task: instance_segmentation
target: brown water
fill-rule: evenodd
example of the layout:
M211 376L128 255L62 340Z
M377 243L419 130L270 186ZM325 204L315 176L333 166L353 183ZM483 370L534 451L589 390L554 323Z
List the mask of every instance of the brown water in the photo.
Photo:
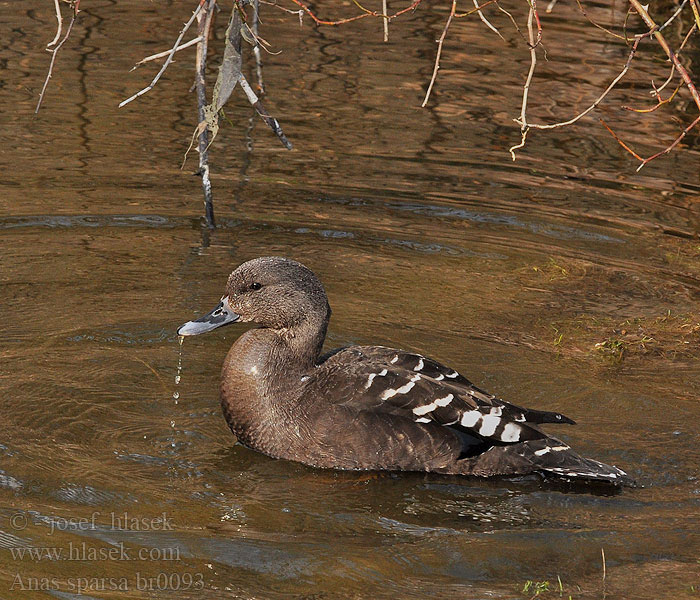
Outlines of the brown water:
M154 65L126 74L135 60L169 46L194 3L89 0L59 60L40 116L31 118L49 59L41 46L54 36L53 4L35 1L2 5L0 265L0 599L89 597L268 598L530 598L522 589L527 580L551 582L546 596L568 598L697 598L700 590L699 367L700 219L698 152L687 146L635 173L635 165L593 117L574 129L534 133L514 164L506 150L520 138L514 123L529 57L501 14L489 13L511 41L506 46L476 20L459 20L450 31L433 100L419 109L448 7L435 4L392 24L390 44L383 44L377 20L317 30L265 5L261 34L282 54L264 57L269 106L296 147L287 153L238 95L226 113L236 126L223 128L211 150L218 229L208 236L200 230L201 198L193 160L178 170L194 124L191 53L180 56L154 91L122 110L116 104L151 80ZM369 475L323 472L267 458L234 444L217 404L218 374L226 350L242 329L236 326L184 343L179 386L176 326L216 304L229 271L244 260L269 253L290 256L311 266L324 280L334 310L329 344L381 343L429 353L514 403L564 412L580 424L557 433L583 453L625 468L640 484L617 494L524 481L498 482L416 475ZM541 121L567 117L586 106L625 62L625 46L602 39L567 2L544 20L549 61L533 84L531 115ZM624 138L649 155L678 131L671 117L692 118L691 102L641 117L616 108L664 77L668 66L646 46L622 91L611 99L606 117ZM600 4L591 14L606 22L623 17ZM19 556L16 547L38 548L42 555Z

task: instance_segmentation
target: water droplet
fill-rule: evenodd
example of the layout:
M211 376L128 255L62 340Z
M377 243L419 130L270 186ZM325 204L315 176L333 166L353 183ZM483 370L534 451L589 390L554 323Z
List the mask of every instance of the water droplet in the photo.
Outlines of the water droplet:
M175 378L175 385L178 386L181 380L182 362L182 348L185 336L179 336L179 350L178 359L177 372ZM179 391L175 390L172 396L175 401L175 404L178 404L178 400L180 396Z

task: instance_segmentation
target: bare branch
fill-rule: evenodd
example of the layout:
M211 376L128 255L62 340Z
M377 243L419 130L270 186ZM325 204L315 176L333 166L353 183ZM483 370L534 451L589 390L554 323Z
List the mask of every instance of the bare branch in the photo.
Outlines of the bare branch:
M669 76L665 82L658 89L656 88L650 92L652 96L656 96L669 84L673 77L675 73L675 64L673 64ZM683 41L677 51L675 56L679 57L681 52L685 46L691 34L695 31L698 25L695 22L686 35Z
M151 55L141 60L135 64L130 71L137 69L141 65L151 61L159 59L169 55L172 50L168 50L155 54ZM194 45L200 42L201 38L199 36L175 48L175 52L185 49Z
M200 122L205 121L206 93L206 81L205 77L209 35L214 9L216 5L216 0L203 0L193 15L198 21L198 30L200 41L197 46L195 84L197 93L198 115ZM208 160L209 131L205 124L198 133L199 168L198 173L202 178L202 185L204 194L205 218L207 225L212 230L215 226L212 190ZM204 14L199 15L200 9L206 5ZM188 25L179 37L181 38ZM173 50L168 58L172 58Z
M663 155L668 153L679 144L689 131L693 129L700 121L700 116L698 116L691 124L687 126L675 140L668 146L666 148L647 158L642 157L621 140L605 122L601 118L601 122L619 144L627 151L642 163L636 169L637 173L647 164L651 161Z
M491 24L484 15L478 3L478 0L473 0L473 3L477 10L477 12L482 22L490 29L498 35L501 40L505 41L505 40L496 27Z
M526 80L523 89L521 112L519 120L521 127L521 140L519 144L512 146L509 150L512 160L516 160L515 150L524 147L529 129L526 114L529 90L536 66L537 60L535 39L533 27L533 21L535 10L534 0L529 9L527 25L528 25L528 31L530 54L530 66Z
M673 65L670 76L661 88L657 89L652 82L654 89L652 93L659 100L654 108L637 110L626 107L622 107L637 112L652 112L672 100L676 96L678 88L665 101L660 98L659 93L672 79L674 71L678 71L696 104L700 109L700 97L693 83L678 57L671 49L661 33L661 29L668 26L680 13L689 0L684 0L660 28L651 18L645 7L640 4L639 0L629 0L630 5L640 16L649 28L647 32L634 36L632 46L625 64L621 71L590 106L569 120L550 124L528 123L526 116L527 101L529 88L536 62L536 56L534 52L532 18L536 19L538 24L538 33L541 33L534 0L530 0L533 2L528 20L529 45L531 50L531 66L523 91L523 100L520 118L515 121L521 125L521 142L510 149L511 155L515 161L514 151L524 146L529 129L550 129L572 125L595 109L627 73L641 41L648 37L654 37L666 54ZM654 159L669 152L675 147L700 120L699 116L668 146L663 150L645 159L636 153L627 145L601 120L603 124L624 149L630 153L641 162L638 170ZM580 9L586 18L597 27L616 37L620 37L594 22L589 18L579 0L577 0ZM696 29L697 23L695 23L684 39L678 51L680 53L692 33ZM692 8L697 9L697 0L690 0ZM626 27L627 17L623 28L625 35L623 39L627 40Z
M389 21L407 12L415 10L423 0L414 0L411 5L391 15L386 16L375 11L371 11L362 7L358 4L363 11L362 14L356 15L352 17L337 20L333 21L323 20L317 17L315 13L305 4L300 0L291 0L292 2L301 7L302 11L310 16L313 21L318 25L324 25L335 26L358 20L363 18L372 17L384 18Z
M166 60L160 70L149 85L132 96L121 102L118 106L120 108L131 102L149 91L153 88L172 61L174 55L184 35L201 11L204 4L207 0L200 0L200 4L199 4L189 20L184 26L170 51L169 52Z
M55 4L55 8L57 21L57 28L55 36L52 41L47 44L47 48L52 46L56 44L60 38L62 31L62 24L63 20L60 8L59 0L54 0Z
M304 12L303 9L297 10L291 10L281 6L275 2L273 2L266 0L259 0L259 2L279 9L286 13L291 14L298 15L300 21L300 25L304 24L303 23L303 16Z
M259 0L253 0L253 22L251 31L256 43L253 48L253 52L255 59L258 88L261 94L264 94L264 87L262 73L262 61L260 49L259 26Z
M425 107L429 99L437 74L440 67L439 63L442 51L443 44L448 30L456 11L456 0L452 0L452 4L450 12L442 33L438 41L438 47L432 75L424 100L420 107Z
M464 13L456 13L454 16L455 19L467 17L478 12L480 10L491 4L495 4L503 12L508 12L503 10L502 10L498 4L498 0L487 0L487 1Z
M631 154L640 161L644 161L643 157L639 155L620 139L611 128L607 125L603 119L600 119L601 124L608 130L613 137L625 150Z
M626 40L625 36L620 35L615 33L603 26L592 20L589 16L582 4L580 0L576 0L579 10L588 21L597 28L609 34L610 35L619 39Z
M292 150L292 145L286 137L278 121L269 114L258 97L252 89L242 73L239 78L239 83L241 86L249 101L259 115L272 130L281 142L288 150Z
M626 74L635 55L640 41L649 35L648 33L636 37L625 65L622 70L613 80L598 98L586 109L569 120L547 125L528 123L529 127L535 129L550 129L567 126L576 122L596 108L608 94Z
M700 108L700 97L689 75L677 57L671 49L656 24L645 9L638 0L629 0L630 5L634 8L645 23L650 29L650 31L676 68L686 84L698 108Z
M271 44L257 34L248 24L244 22L241 28L241 33L244 39L252 45L254 49L257 47L261 48L267 53L271 55L277 55L282 53L282 51L273 52L270 50Z
M698 6L698 0L691 0L691 5L693 12L696 26L700 29L700 10Z
M642 164L636 169L637 173L642 168L649 162L665 154L670 152L674 147L678 145L687 134L689 132L700 122L700 116L698 116L693 122L684 129L681 133L673 142L663 150L643 160Z
M662 31L673 22L680 13L685 6L689 0L684 0L678 7L671 17L662 25L658 29L658 31Z
M73 12L68 28L65 35L52 51L51 50L52 55L49 67L38 101L35 111L35 114L37 114L42 104L45 93L52 75L55 62L58 52L69 37L76 19L79 9L80 0L75 0L72 4ZM50 43L50 45L54 44L55 40ZM59 22L59 30L60 28L60 20Z
M653 95L657 98L657 104L651 108L645 109L636 109L629 106L623 105L621 108L628 111L639 113L650 113L655 111L665 104L670 103L674 98L677 94L684 82L680 82L676 88L668 98L664 100L661 99L659 92L654 85Z
M387 15L387 11L388 9L387 4L387 0L382 0L382 5L383 27L384 34L383 41L388 43L389 35L389 31L388 27L389 21Z

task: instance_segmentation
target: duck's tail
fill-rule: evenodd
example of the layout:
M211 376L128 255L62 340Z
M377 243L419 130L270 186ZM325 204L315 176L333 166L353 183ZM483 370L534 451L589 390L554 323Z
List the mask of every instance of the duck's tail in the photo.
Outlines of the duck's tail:
M629 477L624 471L616 467L591 459L580 456L566 444L554 438L547 438L524 443L529 448L524 452L529 458L536 470L545 474L550 474L565 478L604 481L619 485L629 482Z
M618 468L590 459L582 457L575 452L565 443L552 437L546 437L504 446L495 446L478 456L469 460L471 475L518 475L536 472L569 479L603 481L616 485L630 484L630 479L625 472Z

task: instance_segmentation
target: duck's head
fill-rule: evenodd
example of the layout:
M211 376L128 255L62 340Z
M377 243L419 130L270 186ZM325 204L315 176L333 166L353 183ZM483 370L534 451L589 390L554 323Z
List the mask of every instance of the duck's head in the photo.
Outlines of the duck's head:
M216 308L201 318L186 323L178 329L178 335L197 335L237 321L258 323L261 327L277 330L293 331L307 324L318 327L326 323L330 315L330 309L325 291L320 281L312 271L298 262L280 257L262 257L244 263L229 275L225 294Z

